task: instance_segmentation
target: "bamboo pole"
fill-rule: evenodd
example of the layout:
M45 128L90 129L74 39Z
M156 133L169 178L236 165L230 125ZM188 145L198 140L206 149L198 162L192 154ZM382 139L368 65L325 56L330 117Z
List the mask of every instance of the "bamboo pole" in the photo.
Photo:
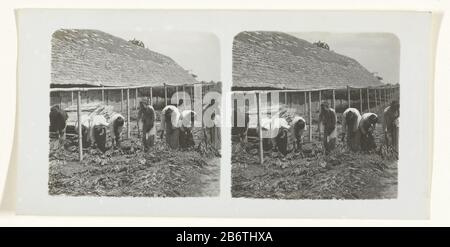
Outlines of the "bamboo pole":
M382 106L383 105L382 96L382 89L380 89L379 92L379 106Z
M86 99L88 105L89 103L89 91L85 91L87 92L85 93L86 95Z
M131 131L130 120L130 89L127 89L127 139L129 139L131 135L130 136Z
M71 91L71 105L74 105L74 93L75 92Z
M347 86L347 98L348 102L347 102L348 104L348 108L352 107L351 106L351 97L350 92L351 94L350 88L351 87Z
M370 111L370 92L369 88L366 89L367 103L367 109L369 113Z
M102 102L103 104L105 100L104 95L104 89L102 86L101 93Z
M191 102L191 110L194 110L194 103L195 99L194 94L195 89L194 91L194 86L192 86L191 89L191 96L190 94Z
M359 89L360 103L360 112L363 112L363 100L362 93L362 89Z
M82 133L81 116L81 93L79 90L77 93L77 114L78 128L78 132L79 150L79 160L82 161L83 157L82 137Z
M59 95L59 106L61 110L62 108L62 95L61 97L62 93L63 92L59 92L58 97Z
M309 103L308 105L309 111L308 111L309 127L309 142L313 141L312 140L312 115L311 98L311 91L309 91L308 94L308 99Z
M284 92L284 104L287 106L288 105L287 100L287 92Z
M304 95L304 114L306 114L307 110L307 94L305 90Z
M135 94L134 107L136 111L138 108L138 88L136 88L135 90Z
M124 93L122 88L121 90L121 94L120 109L122 110L120 110L123 115L123 107Z
M386 106L387 102L387 92L386 88L382 91L384 91L384 103Z
M335 102L336 104L335 99L335 91L333 88L332 93L332 100L333 110L334 108L335 110L336 106Z
M262 165L264 161L263 152L263 144L262 131L261 122L261 118L260 103L261 105L260 97L259 93L256 94L257 100L257 120L258 124L259 142L259 154L260 164Z
M178 90L178 86L175 86L175 92L177 105L178 107L179 101Z
M183 104L185 107L186 101L186 96L185 85L182 86L183 96Z
M390 87L388 90L388 103L391 102L392 98L392 90Z
M375 89L374 91L375 95L374 99L375 97L375 108L378 108L378 103L377 94L377 90Z
M322 103L322 94L320 90L319 93L319 98L318 102L319 110Z
M167 106L167 88L165 83L164 86L164 105Z
M318 106L319 112L321 108L322 98L321 91L319 91L319 95ZM321 128L319 123L318 127L319 135L319 140L321 140Z
M150 89L150 104L153 105L153 90L151 86Z

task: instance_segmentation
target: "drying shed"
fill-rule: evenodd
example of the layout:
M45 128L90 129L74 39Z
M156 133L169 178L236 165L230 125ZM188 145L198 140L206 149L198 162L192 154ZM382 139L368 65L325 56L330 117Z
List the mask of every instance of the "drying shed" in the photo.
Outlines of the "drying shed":
M241 32L234 38L233 51L233 88L238 90L265 89L299 89L303 90L310 89L356 87L379 86L383 84L370 72L357 61L351 58L317 46L309 42L285 33L279 32Z
M53 33L52 41L51 86L56 87L85 86L103 86L107 87L130 86L140 86L144 85L151 86L176 85L193 84L197 82L193 76L169 57L151 50L131 43L123 39L98 30L60 29Z

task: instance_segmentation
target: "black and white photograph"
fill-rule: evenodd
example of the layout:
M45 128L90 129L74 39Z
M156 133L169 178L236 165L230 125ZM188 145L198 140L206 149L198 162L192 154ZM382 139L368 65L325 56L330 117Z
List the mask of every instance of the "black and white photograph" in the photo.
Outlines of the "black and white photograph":
M396 199L398 195L399 124L400 100L399 70L400 66L400 42L395 35L388 33L292 33L269 31L244 31L235 36L233 44L232 97L233 114L232 127L232 196L236 198L305 199Z
M214 34L198 32L124 30L64 29L54 31L51 41L51 69L49 119L50 138L48 194L54 196L171 197L219 197L220 183L221 134L220 129L220 95L222 88L220 80L220 62L219 43Z

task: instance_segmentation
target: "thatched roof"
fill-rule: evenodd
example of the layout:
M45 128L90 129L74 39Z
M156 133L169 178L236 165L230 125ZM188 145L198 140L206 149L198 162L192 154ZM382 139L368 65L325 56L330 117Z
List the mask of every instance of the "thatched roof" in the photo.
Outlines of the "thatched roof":
M380 81L371 73L354 59L336 53L316 46L309 42L281 32L242 32L235 37L233 47L233 88L258 88L313 89L331 87L335 88L349 86L357 87L382 85Z
M139 86L143 85L156 86L161 86L165 83L169 85L175 85L192 84L197 82L189 73L169 57L131 43L125 40L97 30L84 30L62 29L55 32L52 39L52 65L51 80L52 86L81 86Z

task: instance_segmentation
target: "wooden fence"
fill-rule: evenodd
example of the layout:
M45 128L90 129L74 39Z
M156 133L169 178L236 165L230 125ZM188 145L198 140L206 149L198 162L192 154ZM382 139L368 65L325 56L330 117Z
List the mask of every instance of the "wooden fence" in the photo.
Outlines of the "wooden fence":
M313 136L312 127L314 119L318 121L318 117L320 106L324 101L328 102L330 106L336 110L336 113L341 113L346 109L350 107L357 108L361 113L368 112L375 112L388 105L393 100L398 100L400 96L400 90L399 85L388 85L390 86L368 87L362 87L360 88L347 86L343 88L334 88L303 90L262 90L240 91L233 91L233 94L254 94L256 100L257 122L257 128L259 143L259 153L260 163L262 164L264 160L263 141L261 127L261 95L266 94L270 95L274 93L279 94L279 103L285 105L290 109L295 109L297 113L303 116L307 116L306 119L308 131L308 142L312 142ZM272 105L271 100L268 100L267 104ZM313 105L317 106L314 112ZM320 128L319 130L319 140L320 138ZM269 99L273 98L270 96Z
M194 109L194 86L201 86L202 90L202 95L197 99L202 100L205 93L209 91L221 91L218 83L198 83L200 84L177 85L168 85L152 87L146 86L118 87L96 87L74 88L50 88L50 105L59 105L61 109L77 104L77 121L80 122L82 104L87 103L98 102L107 105L112 105L115 111L120 113L126 116L126 138L130 138L131 134L130 122L132 113L131 112L132 108L136 111L133 113L137 116L137 112L139 105L139 101L145 98L153 105L157 105L156 109L161 109L170 103L169 101L176 92L186 92L191 98L191 109ZM79 156L80 162L83 158L82 139L81 130L81 126L79 123L77 131L79 146ZM177 97L176 101L178 104L179 100ZM185 103L187 99L183 99Z

